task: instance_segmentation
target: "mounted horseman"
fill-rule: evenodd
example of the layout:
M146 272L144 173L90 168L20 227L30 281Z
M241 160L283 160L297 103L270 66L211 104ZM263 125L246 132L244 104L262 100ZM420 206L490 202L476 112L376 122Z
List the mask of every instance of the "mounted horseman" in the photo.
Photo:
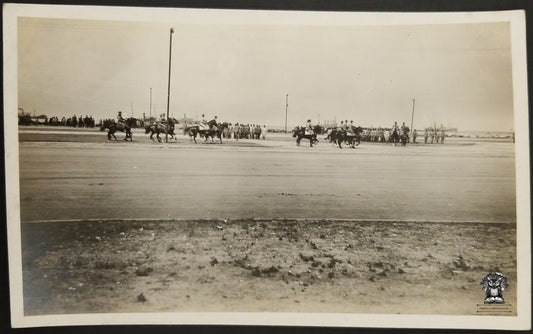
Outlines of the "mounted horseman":
M298 147L300 144L301 139L309 139L310 141L310 145L312 148L313 144L318 144L317 133L319 133L321 128L320 125L312 126L310 118L307 122L306 126L304 127L297 126L293 131L293 137L297 137L296 143Z
M209 129L208 123L205 119L205 113L200 116L202 117L200 122L196 125L189 126L184 129L184 132L188 134L191 139L192 140L196 143L197 143L196 138L199 134L201 137L205 137L206 134Z
M218 125L217 115L211 121L207 122L203 113L201 122L197 125L195 125L185 128L185 132L189 134L190 138L197 144L196 138L198 135L205 138L204 142L207 142L208 138L212 137L212 142L215 137L220 139L220 143L222 143L222 134L225 129L229 127L228 123L224 122Z
M105 120L102 125L100 131L105 131L103 130L108 129L108 140L111 140L111 137L114 137L116 141L117 137L115 136L115 132L120 131L125 133L125 137L124 140L132 141L132 136L131 127L122 116L122 111L119 111L117 117L117 121L113 120Z
M358 126L353 125L353 119L349 124L347 120L345 121L341 121L341 124L336 128L332 128L327 138L325 139L330 139L330 141L336 144L340 148L342 148L342 143L345 142L350 146L348 147L354 148L360 144L361 138L362 128Z
M214 119L210 120L207 124L208 124L209 128L205 134L205 141L207 141L209 137L211 137L211 141L214 142L214 138L218 138L221 144L222 142L222 136L224 132L229 126L227 122L219 123L218 122L217 116L214 116Z
M352 148L356 148L354 147L360 145L361 139L362 128L361 127L357 127L353 124L353 120L351 120L349 125L347 125L346 135L345 138L346 143ZM347 124L347 120L346 123Z
M390 140L393 144L397 144L399 142L400 138L400 130L397 124L397 122L394 122L394 124L391 129Z
M399 139L402 145L402 146L406 146L406 144L409 140L410 129L405 124L405 122L404 121L401 127L401 131L400 134Z
M150 133L150 140L154 141L153 137L155 133L157 138L158 142L162 142L162 139L160 138L160 134L163 133L170 136L170 139L177 141L177 137L175 133L175 124L180 123L175 119L170 117L168 121L162 119L161 121L153 123L149 125L144 129L146 134Z

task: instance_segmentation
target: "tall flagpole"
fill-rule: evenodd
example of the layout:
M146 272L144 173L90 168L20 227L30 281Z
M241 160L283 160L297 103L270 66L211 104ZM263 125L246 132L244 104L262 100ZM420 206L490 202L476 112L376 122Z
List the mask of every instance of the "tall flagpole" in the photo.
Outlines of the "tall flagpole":
M414 114L415 104L415 99L411 100L413 101L412 109L412 113L411 128L411 132L414 132L413 125Z
M152 104L152 88L150 88L150 103L149 116L150 118L149 119L151 124L151 120Z
M286 96L286 110L285 125L285 133L287 133L287 121L288 105L288 93Z
M168 133L169 117L169 113L170 93L171 71L171 66L172 46L172 36L174 32L174 28L170 28L169 43L170 47L169 48L169 67L168 82L167 103L167 113L166 117L167 123L167 129L165 138L165 142L168 142Z

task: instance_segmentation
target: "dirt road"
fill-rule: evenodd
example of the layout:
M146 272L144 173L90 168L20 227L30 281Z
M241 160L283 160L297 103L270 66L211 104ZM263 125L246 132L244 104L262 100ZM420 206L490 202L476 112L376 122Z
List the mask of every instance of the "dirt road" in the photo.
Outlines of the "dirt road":
M293 142L269 142L269 146L259 146L257 142L215 145L192 145L184 138L182 143L167 144L135 143L57 143L21 142L20 149L21 221L77 219L123 219L278 218L373 219L448 221L515 222L514 152L512 143L478 143L474 145L436 145L399 147L365 144L354 150L338 150L325 143L315 147L295 147Z

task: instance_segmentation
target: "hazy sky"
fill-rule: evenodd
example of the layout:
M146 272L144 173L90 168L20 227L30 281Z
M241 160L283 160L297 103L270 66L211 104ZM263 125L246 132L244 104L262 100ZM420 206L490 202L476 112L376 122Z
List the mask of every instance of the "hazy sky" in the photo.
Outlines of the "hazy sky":
M20 18L18 28L18 50L19 106L26 111L51 116L92 115L96 118L115 118L119 109L130 116L141 117L143 112L149 115L150 87L153 91L152 115L166 112L169 45L169 28L174 26L170 114L176 117L199 117L204 112L209 119L215 115L222 120L283 126L285 122L285 97L289 93L288 126L303 124L308 117L315 121L349 119L362 126L390 126L394 121L411 123L412 100L416 99L414 122L415 128L422 128L436 123L465 130L512 130L513 124L512 77L509 23L498 23L380 26L342 26L248 25L176 23L172 24Z

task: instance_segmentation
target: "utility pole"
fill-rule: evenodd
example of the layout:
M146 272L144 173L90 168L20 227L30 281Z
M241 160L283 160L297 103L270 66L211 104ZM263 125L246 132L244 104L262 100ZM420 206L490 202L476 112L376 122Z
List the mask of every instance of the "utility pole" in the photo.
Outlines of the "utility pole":
M285 133L287 133L287 119L288 115L287 117L288 113L288 93L286 96L286 110L285 125Z
M152 105L152 88L150 88L150 102L149 117L150 123L151 121Z
M413 126L414 113L415 107L415 99L411 100L413 101L412 108L412 116L411 125L411 129L412 133L414 131Z
M169 114L170 93L171 73L171 66L172 46L172 36L174 32L174 28L170 28L169 41L169 67L168 82L167 103L167 112L166 116L167 124L167 129L165 138L165 142L168 142L168 134Z

